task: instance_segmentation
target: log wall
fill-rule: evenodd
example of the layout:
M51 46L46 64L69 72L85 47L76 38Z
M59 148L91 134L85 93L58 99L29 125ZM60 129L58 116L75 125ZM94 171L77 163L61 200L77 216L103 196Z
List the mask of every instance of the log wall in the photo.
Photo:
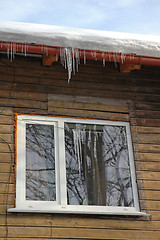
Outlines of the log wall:
M97 61L88 61L85 65L81 63L78 73L72 76L72 80L68 83L66 70L62 67L59 61L54 63L51 67L42 67L40 58L18 57L11 63L4 54L0 58L0 239L24 240L31 239L37 240L48 239L138 239L152 239L156 240L160 239L160 67L142 66L141 71L135 70L129 73L120 73L118 67L111 63L107 63L104 68L102 63ZM24 214L6 213L7 209L14 206L15 194L14 163L14 113L18 113L50 115L57 115L94 118L99 119L126 121L130 122L132 135L138 187L139 197L141 210L151 214L150 219L149 217L105 216L95 216L55 214Z

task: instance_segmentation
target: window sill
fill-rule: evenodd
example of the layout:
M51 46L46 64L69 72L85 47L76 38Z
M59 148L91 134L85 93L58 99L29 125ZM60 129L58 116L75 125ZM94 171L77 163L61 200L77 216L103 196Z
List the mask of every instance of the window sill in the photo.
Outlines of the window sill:
M134 216L143 216L150 217L150 214L144 213L146 212L132 211L127 210L121 211L115 210L114 212L112 211L94 211L94 209L90 210L83 210L79 209L75 210L67 209L67 207L60 207L62 208L54 209L55 210L49 209L40 209L18 208L12 208L8 209L8 212L13 213L55 213L72 214L86 214L109 215L117 215Z

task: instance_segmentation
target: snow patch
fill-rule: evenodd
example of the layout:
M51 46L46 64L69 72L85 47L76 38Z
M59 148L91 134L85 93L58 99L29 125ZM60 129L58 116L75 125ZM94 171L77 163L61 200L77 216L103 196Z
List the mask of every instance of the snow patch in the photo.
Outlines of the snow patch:
M149 56L160 57L160 36L134 34L113 32L93 30L87 29L79 29L47 25L26 23L14 22L8 22L0 21L0 41L7 41L25 43L32 43L46 45L55 46L78 49L102 51L107 52L114 52L126 54L135 54L145 56Z
M48 55L48 46L56 47L60 47L60 61L63 66L68 70L68 83L70 82L72 73L78 72L78 68L80 63L80 57L84 56L83 57L84 64L86 64L86 50L91 50L91 55L94 60L97 60L98 53L96 51L102 51L102 63L104 67L107 60L108 61L114 61L116 68L117 66L117 62L125 63L125 54L130 54L130 60L134 59L134 55L148 56L153 57L160 57L160 36L145 35L122 33L115 32L101 31L86 29L79 29L47 25L26 23L8 22L0 21L0 41L4 41L5 43L1 43L1 49L4 44L7 46L7 54L8 58L12 61L15 57L15 55L18 50L18 46L22 44L21 51L26 57L27 53L29 44L35 44L42 45L41 50L42 54ZM105 57L107 52L107 58Z

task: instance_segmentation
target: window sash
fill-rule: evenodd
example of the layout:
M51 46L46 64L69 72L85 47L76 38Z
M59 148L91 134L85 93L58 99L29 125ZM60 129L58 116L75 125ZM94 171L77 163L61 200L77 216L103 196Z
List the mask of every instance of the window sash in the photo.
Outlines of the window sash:
M40 209L50 209L60 211L60 210L69 211L76 211L76 209L80 209L78 211L102 211L116 211L117 208L119 212L123 211L139 211L139 205L135 171L133 154L132 143L131 138L130 127L129 123L125 122L110 121L87 119L79 119L71 118L39 116L23 115L18 115L17 126L17 166L16 201L16 206L20 208ZM77 205L75 206L71 205L67 205L67 194L66 171L65 149L64 126L65 122L71 123L94 124L98 125L125 126L126 128L128 147L129 160L131 177L134 203L134 207L128 207L106 206L92 206L86 205L82 206ZM26 189L25 184L26 178L25 180L26 158L25 160L26 152L25 148L26 144L26 138L25 140L26 132L25 127L27 123L32 124L39 124L54 125L55 147L55 159L56 181L56 201L31 201L25 199L25 193Z
M18 125L17 132L17 162L16 191L16 206L20 206L22 205L26 207L36 207L41 206L41 204L45 206L51 207L60 203L60 199L59 197L60 195L58 186L60 186L59 179L58 168L59 170L58 155L58 150L57 141L55 141L55 174L56 194L56 201L48 201L30 200L26 200L26 124L34 124L49 125L53 125L54 127L54 135L55 139L58 139L57 134L58 136L57 126L57 122L52 121L52 122L45 120L47 121L45 121L41 119L37 120L37 118L29 120L30 119L23 119L23 115L22 116L18 117L17 127ZM24 116L27 117L29 116Z

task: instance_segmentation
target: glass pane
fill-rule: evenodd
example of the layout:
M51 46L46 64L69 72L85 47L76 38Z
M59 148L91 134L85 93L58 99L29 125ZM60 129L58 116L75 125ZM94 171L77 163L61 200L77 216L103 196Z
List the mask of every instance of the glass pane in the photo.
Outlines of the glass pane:
M49 126L45 125L37 124L26 124L26 199L29 200L52 201L56 201L56 196L55 173L55 164L54 143L54 126L50 125Z
M129 163L129 158L127 142L126 129L124 126L99 125L93 124L65 123L65 151L67 174L67 194L68 204L73 205L90 205L113 206L126 206L130 207L134 205L131 181L131 177Z

